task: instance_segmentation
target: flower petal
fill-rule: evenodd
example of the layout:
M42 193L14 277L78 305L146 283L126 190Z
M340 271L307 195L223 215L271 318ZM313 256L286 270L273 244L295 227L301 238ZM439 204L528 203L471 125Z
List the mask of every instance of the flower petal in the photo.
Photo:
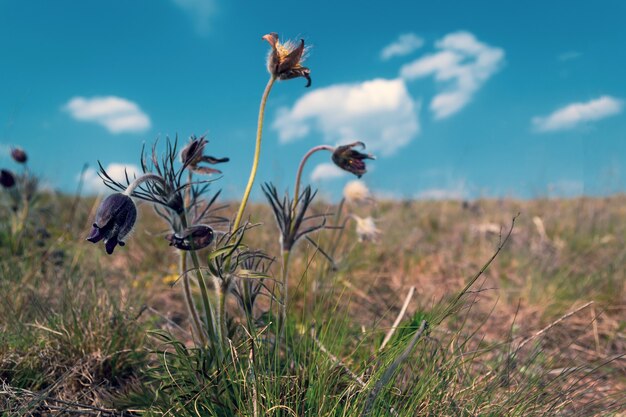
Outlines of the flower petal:
M299 65L304 51L304 41L305 40L301 39L300 45L290 52L279 64L278 69L279 74L285 72L289 71L293 69L298 65Z
M95 224L94 223L91 231L88 237L85 239L89 241L89 242L96 243L103 239L105 237L100 228Z
M107 253L107 254L111 255L113 252L115 248L115 247L118 243L117 237L115 236L114 236L106 240L105 241L105 249Z

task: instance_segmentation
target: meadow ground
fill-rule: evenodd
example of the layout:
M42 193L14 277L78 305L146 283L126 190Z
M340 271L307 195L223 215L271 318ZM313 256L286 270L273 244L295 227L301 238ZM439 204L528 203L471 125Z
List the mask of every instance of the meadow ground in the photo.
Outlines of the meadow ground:
M127 245L108 257L100 246L85 242L98 202L90 199L44 195L17 242L4 223L0 261L0 409L3 415L227 415L227 408L243 415L625 415L626 399L626 196L567 199L448 201L382 201L359 206L343 205L343 214L373 215L382 234L378 242L358 242L353 221L348 220L344 230L323 230L312 238L335 261L333 267L311 242L299 242L292 266L287 337L296 343L284 354L289 360L280 376L257 375L252 398L247 390L245 371L231 387L205 386L199 391L184 391L203 384L202 361L194 352L178 277L178 254L164 241L165 228L148 206L140 207L141 222ZM251 222L262 224L246 234L247 244L276 257L280 250L270 209L254 204ZM519 212L512 234L496 258L459 301L455 296L493 255ZM384 349L380 347L398 317L402 320ZM317 212L335 212L337 207L317 203ZM220 404L226 390L236 402ZM240 318L233 312L229 326L237 326ZM276 276L281 270L275 263L269 273ZM267 298L258 309L272 307Z

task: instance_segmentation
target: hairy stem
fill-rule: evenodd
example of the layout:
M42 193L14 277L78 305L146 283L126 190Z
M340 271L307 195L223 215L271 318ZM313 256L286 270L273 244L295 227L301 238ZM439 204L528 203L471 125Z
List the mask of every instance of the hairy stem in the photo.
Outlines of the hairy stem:
M290 255L290 251L282 249L282 293L283 291L282 298L281 313L279 317L278 330L277 334L278 336L277 343L279 343L281 337L283 332L286 320L287 313L288 293L288 274Z
M266 102L275 80L275 76L271 76L266 86L261 100L258 118L256 141L254 157L249 179L233 226L232 230L237 230L240 225L247 202L255 179L260 157L263 124Z
M149 181L153 181L157 182L166 188L167 188L167 184L164 179L160 176L155 174L144 174L134 180L126 189L123 194L128 196L132 196L132 194L137 187L143 183Z
M222 288L221 289L216 281L216 288L220 288L218 312L219 312L217 318L219 329L222 335L227 335L226 320L225 312L226 302L226 288Z
M294 190L294 205L293 210L297 206L299 195L301 180L303 169L306 163L310 156L319 151L323 150L327 150L333 153L334 148L330 146L326 145L320 145L314 147L307 152L303 157L300 163L298 168Z
M203 346L206 345L207 340L201 322L193 297L189 278L186 272L187 268L187 260L185 251L179 251L180 259L180 272L182 276L183 286L183 293L186 306L189 314L192 319L192 327L196 336Z

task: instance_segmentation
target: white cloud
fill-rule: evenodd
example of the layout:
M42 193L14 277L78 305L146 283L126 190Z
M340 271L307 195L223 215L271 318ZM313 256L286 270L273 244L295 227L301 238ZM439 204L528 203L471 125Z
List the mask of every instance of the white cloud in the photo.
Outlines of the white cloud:
M125 172L128 173L128 177L132 180L135 176L139 176L142 172L137 165L131 164L110 163L105 169L108 175L115 180L120 182L125 183ZM89 168L84 173L84 189L90 193L103 193L112 192L112 190L105 186L102 180L98 175L98 171L93 168ZM80 180L80 173L77 176L77 181Z
M424 40L413 33L407 33L399 36L398 39L383 48L380 54L380 58L383 60L387 60L397 56L404 56L409 54L422 47L424 43Z
M546 132L571 129L583 123L600 120L621 113L623 106L623 101L610 96L605 95L591 101L574 103L570 104L555 111L549 115L544 117L533 117L532 122L535 129L540 132Z
M430 104L430 108L436 119L444 119L458 112L470 102L473 96L502 66L504 59L504 51L500 48L494 47L481 42L472 34L468 32L461 31L448 34L434 45L441 51L424 56L401 67L400 74L404 79L411 80L432 75L436 81L447 83L447 88L433 98Z
M316 166L313 170L310 176L311 181L319 181L330 180L343 177L348 174L342 170L332 163L321 163Z
M339 84L315 90L304 95L290 108L280 108L272 127L278 131L280 141L284 143L303 138L315 130L321 132L325 141L329 143L345 143L359 140L365 142L368 150L383 155L390 155L409 143L419 132L419 124L417 116L419 105L410 96L403 80L376 79L354 84Z
M200 35L207 35L210 30L210 25L211 19L214 15L217 9L215 0L172 0L174 4L186 12L193 21L196 31Z
M87 98L78 96L71 99L62 109L67 112L76 120L96 123L104 127L110 132L115 134L127 132L141 132L149 129L151 125L150 118L141 110L137 104L124 98L112 96Z

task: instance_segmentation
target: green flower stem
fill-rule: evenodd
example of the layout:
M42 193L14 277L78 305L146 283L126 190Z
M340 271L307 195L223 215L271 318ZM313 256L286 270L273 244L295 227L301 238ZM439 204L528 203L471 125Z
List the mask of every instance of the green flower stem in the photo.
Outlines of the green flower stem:
M271 76L266 86L261 100L259 113L258 117L258 121L256 141L254 157L249 179L233 226L232 230L236 231L240 225L243 215L255 178L258 167L260 156L264 115L267 99L274 83L276 79L274 76Z

